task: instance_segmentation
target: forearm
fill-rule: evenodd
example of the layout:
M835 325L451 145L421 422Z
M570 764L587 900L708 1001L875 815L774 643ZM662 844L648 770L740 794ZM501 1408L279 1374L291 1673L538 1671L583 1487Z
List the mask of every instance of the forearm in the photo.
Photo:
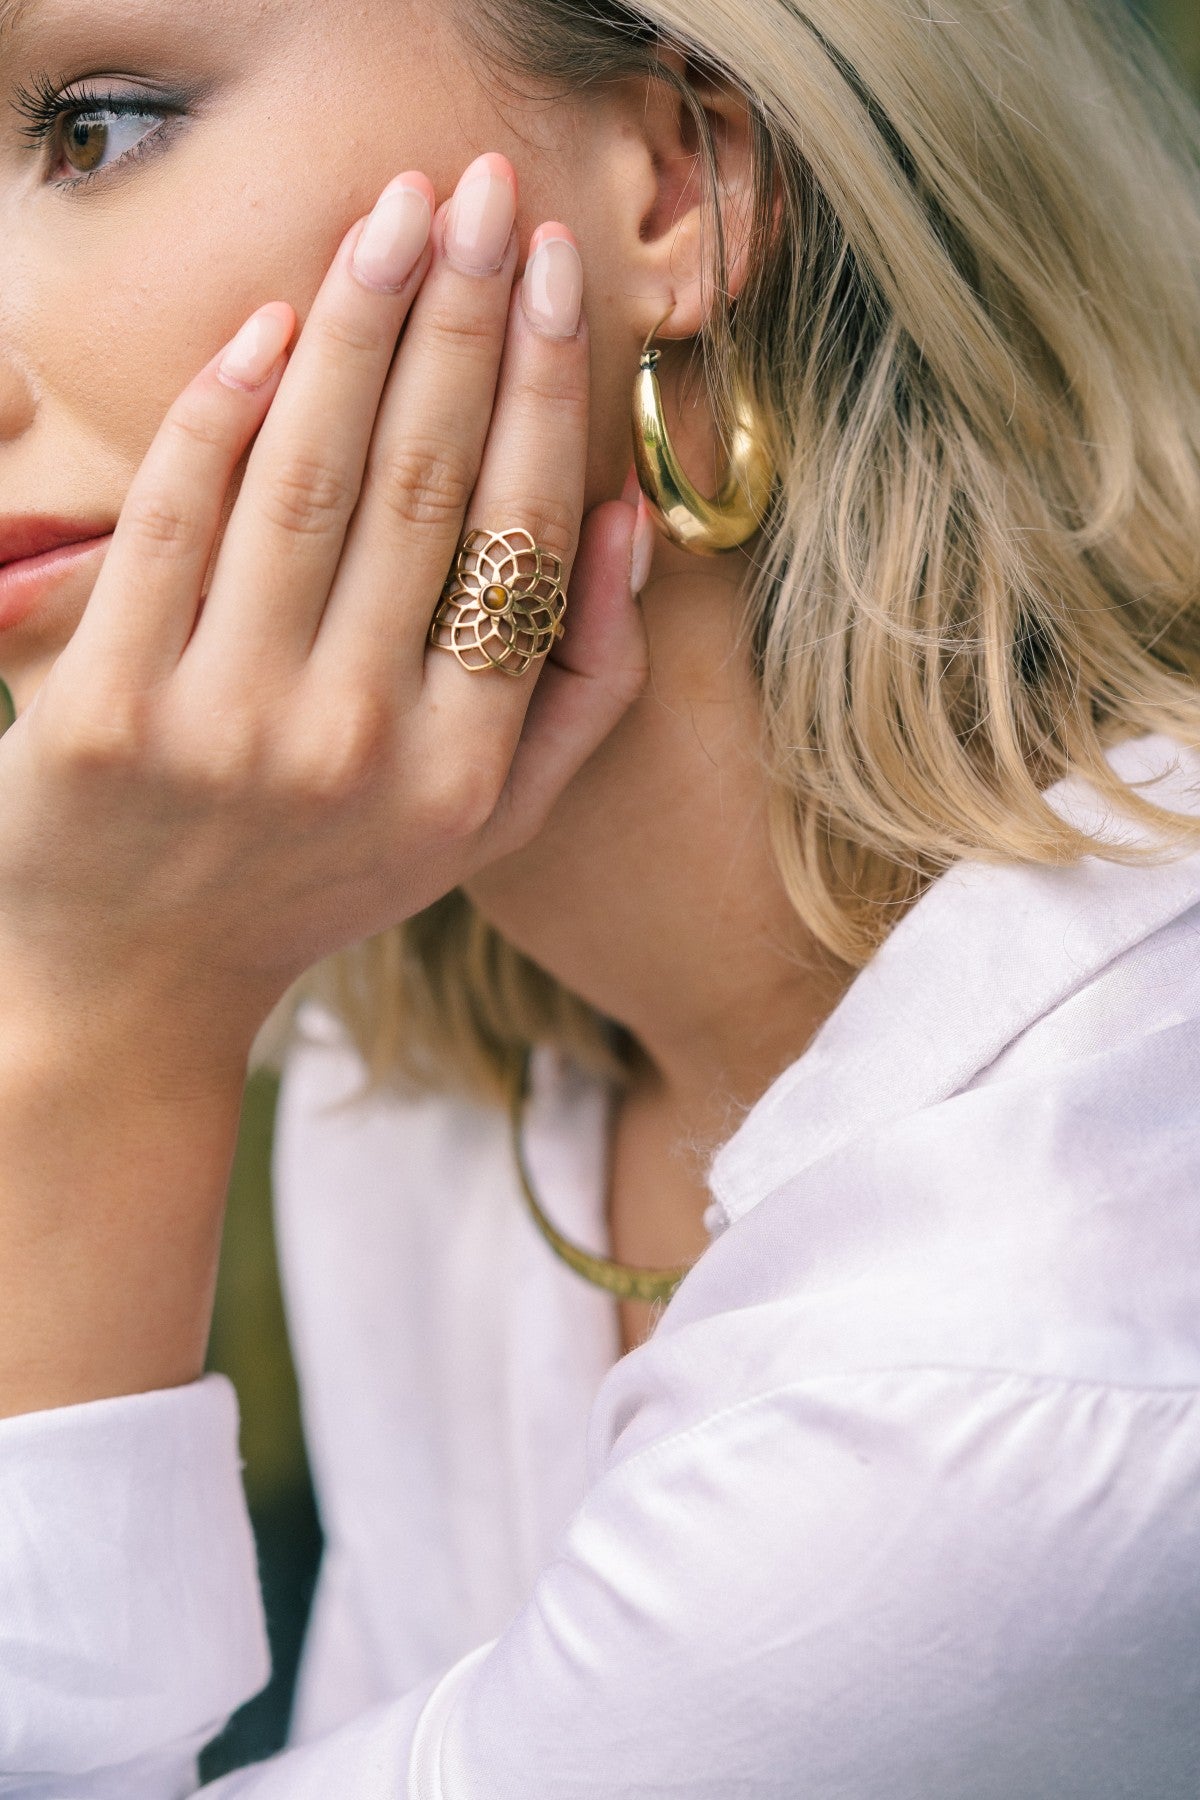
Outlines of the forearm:
M240 1115L245 1064L234 1055L199 1072L187 1070L146 1032L139 1038L123 1027L57 1032L25 1015L19 1026L7 1009L0 1038L0 1416L188 1382L202 1371L217 1266L223 1211Z

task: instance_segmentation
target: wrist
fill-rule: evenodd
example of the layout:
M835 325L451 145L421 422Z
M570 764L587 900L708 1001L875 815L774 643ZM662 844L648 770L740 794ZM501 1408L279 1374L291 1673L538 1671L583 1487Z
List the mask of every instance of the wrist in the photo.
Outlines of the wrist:
M172 1060L156 1068L154 1040L139 1039L132 1048L84 1019L72 1040L43 1017L35 1030L0 1039L0 1415L189 1382L202 1371L217 1267L224 1205L239 1123L244 1071ZM95 1036L107 1037L103 1054L95 1046Z
M108 1095L116 1087L149 1103L179 1104L241 1090L254 1037L261 1022L255 1009L224 1004L212 990L185 1000L148 981L136 981L125 971L117 982L98 970L85 978L43 978L27 967L14 974L20 964L0 956L0 1083L68 1082L86 1090L96 1085Z

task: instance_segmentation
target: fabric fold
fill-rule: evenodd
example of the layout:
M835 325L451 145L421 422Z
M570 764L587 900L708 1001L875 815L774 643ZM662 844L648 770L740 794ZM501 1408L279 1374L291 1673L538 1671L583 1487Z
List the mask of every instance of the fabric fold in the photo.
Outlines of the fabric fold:
M33 1778L41 1772L76 1775L136 1762L170 1743L202 1744L218 1732L236 1708L266 1684L270 1667L253 1540L241 1482L237 1399L228 1379L210 1374L191 1384L0 1419L0 1768Z

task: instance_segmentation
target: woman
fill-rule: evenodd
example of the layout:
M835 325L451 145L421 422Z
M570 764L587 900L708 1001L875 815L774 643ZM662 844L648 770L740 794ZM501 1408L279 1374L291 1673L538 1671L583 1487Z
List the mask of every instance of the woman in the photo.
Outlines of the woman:
M360 5L24 0L3 31L0 659L19 716L0 744L0 1268L0 1785L6 1795L166 1800L194 1789L196 1753L267 1672L229 1385L201 1374L221 1215L247 1059L269 1016L304 997L285 1071L277 1166L286 1283L327 1545L290 1750L207 1791L228 1796L1064 1797L1194 1799L1200 1750L1200 1243L1200 698L1200 229L1195 120L1134 28L1070 0L930 12L860 4L367 0Z

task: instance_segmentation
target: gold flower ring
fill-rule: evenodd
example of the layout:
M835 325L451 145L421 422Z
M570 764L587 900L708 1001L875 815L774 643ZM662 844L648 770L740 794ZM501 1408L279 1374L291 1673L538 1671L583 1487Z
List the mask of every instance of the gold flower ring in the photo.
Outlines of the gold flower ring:
M463 538L428 631L431 646L450 650L464 667L474 672L495 669L512 676L521 675L562 636L567 599L561 585L562 565L560 558L539 547L531 534L520 528L498 533L474 528Z

